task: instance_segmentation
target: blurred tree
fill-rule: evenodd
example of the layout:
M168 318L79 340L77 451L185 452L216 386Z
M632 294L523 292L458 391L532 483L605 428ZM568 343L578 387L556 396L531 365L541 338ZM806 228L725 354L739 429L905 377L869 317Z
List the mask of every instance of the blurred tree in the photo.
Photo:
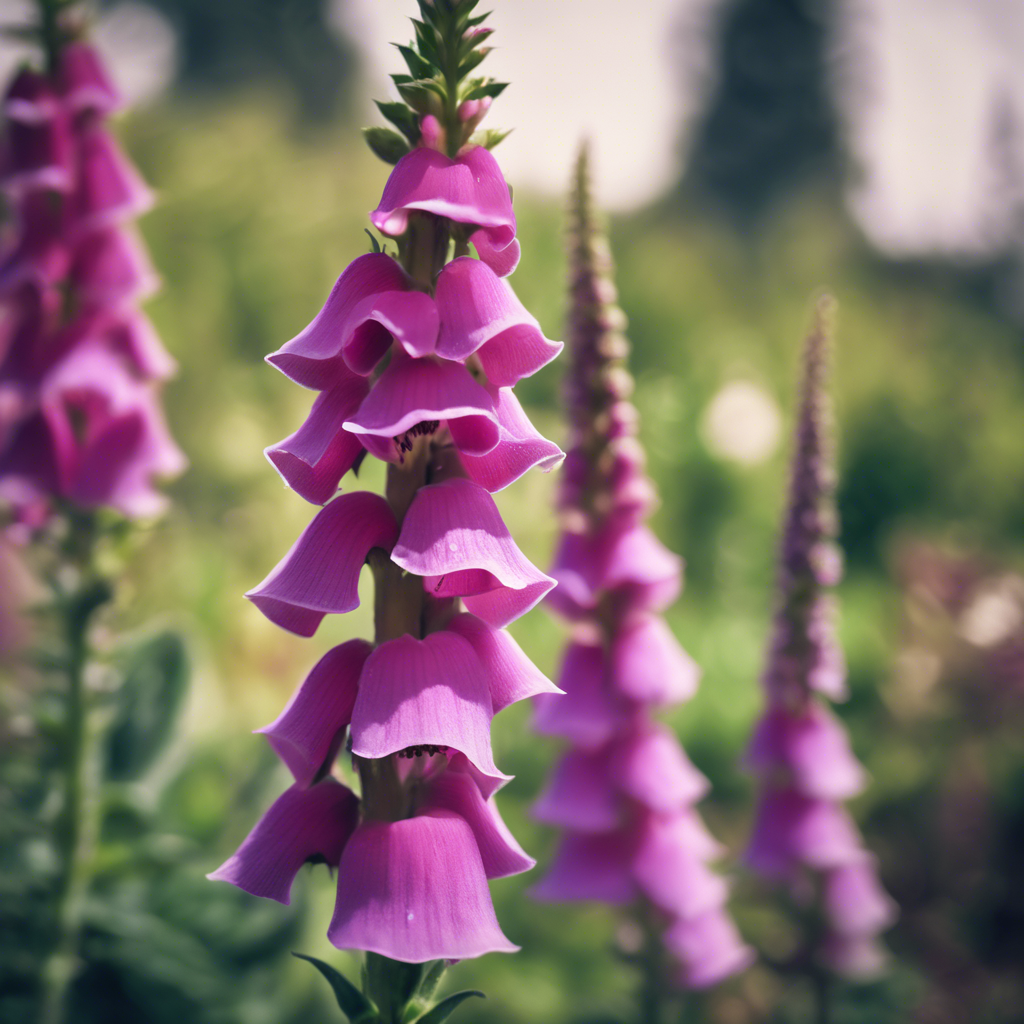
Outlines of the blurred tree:
M705 114L690 140L690 156L681 186L682 194L714 203L746 226L760 218L781 195L794 191L812 177L838 177L838 126L827 88L829 0L726 0L721 14L713 63L717 71L717 84Z
M326 118L335 114L346 98L345 88L355 68L355 52L328 28L326 0L168 0L149 0L168 16L179 32L182 54L182 76L186 87L213 90L244 83L264 84L276 78L288 84L298 97L303 115L313 118Z

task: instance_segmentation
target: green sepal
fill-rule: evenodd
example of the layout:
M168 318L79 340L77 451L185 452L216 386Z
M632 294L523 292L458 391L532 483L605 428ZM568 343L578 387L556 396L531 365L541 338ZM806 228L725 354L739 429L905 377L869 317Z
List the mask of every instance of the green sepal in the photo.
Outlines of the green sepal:
M489 11L484 14L473 17L466 20L465 25L466 29L477 27L490 17L493 12Z
M438 71L435 67L422 57L411 47L400 44L393 44L400 51L413 79L431 77Z
M384 117L403 133L412 145L419 141L420 133L419 123L415 114L405 103L393 102L375 101L376 105Z
M414 80L409 74L396 74L398 73L389 76L396 86L409 83Z
M471 138L472 142L485 148L491 150L511 134L512 130L487 129L482 131L474 133Z
M396 83L396 89L403 100L415 111L421 114L434 113L438 115L441 111L441 107L435 96L443 102L445 98L445 90L441 84L431 79L420 79L406 83Z
M406 139L398 133L387 128L381 127L366 127L361 130L368 145L375 155L387 163L393 165L409 152L410 148Z
M416 1024L442 1024L462 1002L472 997L486 998L483 992L473 990L467 990L454 994L443 1000L416 1021Z
M380 254L382 251L381 246L378 240L369 229L364 228L364 232L368 235L371 243L371 252L374 254Z
M433 962L423 975L417 994L423 1000L429 1002L433 997L441 980L447 969L448 965L447 960L441 959Z
M177 712L183 701L189 678L189 662L183 639L175 633L167 632L150 638L130 652L125 660L123 683L118 692L113 722L107 738L106 767L108 776L112 781L123 782L139 778L153 763L164 749L172 734Z
M458 65L458 73L460 80L478 67L491 51L491 47L482 47L474 50Z
M501 94L508 85L508 83L485 80L480 84L475 86L465 94L464 99L478 99L486 97L495 98Z
M441 55L438 49L435 30L423 22L410 18L414 27L416 38L416 43L420 56L430 62L435 66L441 66Z
M315 958L293 951L293 956L311 963L324 977L330 984L339 1007L352 1024L379 1024L380 1020L378 1010L371 1000L366 996L341 973L329 965Z

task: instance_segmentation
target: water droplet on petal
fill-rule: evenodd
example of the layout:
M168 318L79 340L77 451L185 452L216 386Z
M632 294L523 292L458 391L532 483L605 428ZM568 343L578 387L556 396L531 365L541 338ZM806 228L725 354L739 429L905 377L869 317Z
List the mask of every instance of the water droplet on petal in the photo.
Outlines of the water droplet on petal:
M407 921L411 922L414 918L414 914L412 911L408 911L410 912L407 912Z
M455 553L458 549L458 545L454 542L449 542L449 550Z

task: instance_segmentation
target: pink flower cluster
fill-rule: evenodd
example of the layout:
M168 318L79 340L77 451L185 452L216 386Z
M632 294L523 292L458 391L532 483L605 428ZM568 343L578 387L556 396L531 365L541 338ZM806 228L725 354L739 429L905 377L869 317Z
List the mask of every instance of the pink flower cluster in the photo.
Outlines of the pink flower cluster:
M749 965L751 958L726 911L727 884L708 864L723 851L706 829L694 805L708 792L708 782L687 758L673 732L652 717L652 711L688 700L696 690L700 671L659 615L679 596L682 561L663 547L644 522L656 496L644 470L644 454L637 438L637 412L628 400L632 383L623 362L628 349L603 239L596 235L583 165L573 215L571 358L566 397L574 423L573 445L566 459L560 503L565 528L551 573L559 583L547 600L573 624L558 683L566 696L537 698L536 730L568 739L571 744L534 809L535 817L565 830L553 867L531 893L541 900L595 900L632 905L656 927L664 927L664 942L678 963L676 982L691 989L708 986Z
M118 147L104 122L121 102L95 50L81 41L65 45L52 75L24 69L14 79L3 102L4 123L0 177L14 219L0 240L0 496L29 524L41 522L55 498L83 507L110 506L129 516L150 516L162 510L164 499L154 488L154 478L180 472L185 460L166 429L156 387L175 367L137 303L154 290L157 278L128 222L150 207L150 193Z
M819 694L837 701L846 697L844 661L834 633L834 604L825 590L839 581L842 562L833 541L836 531L831 458L827 435L827 399L825 385L828 307L818 310L819 322L807 341L804 384L779 572L780 600L764 680L768 706L752 737L746 758L761 782L756 822L747 853L749 867L770 880L789 883L798 902L813 903L817 879L824 930L820 948L813 951L823 965L845 976L864 977L876 973L885 960L876 936L895 921L896 908L879 883L876 864L842 802L863 791L866 775L854 755L841 722L817 699Z
M563 454L534 430L511 388L555 357L563 346L547 340L502 276L519 260L509 189L493 156L483 147L466 148L454 159L420 146L399 160L370 219L383 234L402 238L404 262L416 264L423 251L446 252L450 231L471 238L481 258L459 257L416 279L388 253L361 255L345 269L316 319L268 360L295 382L319 392L304 426L266 453L288 484L311 503L326 503L278 566L248 596L269 619L291 632L311 637L324 616L354 610L361 567L369 560L376 580L377 644L355 639L332 649L315 666L278 719L262 730L295 779L229 860L211 876L287 904L293 878L304 863L321 860L338 869L337 902L328 937L338 947L371 951L410 963L516 949L498 928L486 879L522 872L535 863L518 846L497 813L493 793L509 779L494 764L490 739L491 717L513 702L554 689L503 628L535 605L555 584L519 551L490 496L536 465L549 470ZM368 453L389 463L387 497L360 490L335 495L340 479ZM362 786L361 799L330 774L345 735Z

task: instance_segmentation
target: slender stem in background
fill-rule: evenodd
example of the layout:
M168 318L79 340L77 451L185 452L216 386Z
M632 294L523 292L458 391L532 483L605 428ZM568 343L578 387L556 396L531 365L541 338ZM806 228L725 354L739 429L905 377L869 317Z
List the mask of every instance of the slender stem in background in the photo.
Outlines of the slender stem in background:
M831 999L833 987L831 976L828 971L819 969L813 971L811 975L814 997L814 1018L815 1024L830 1024L832 1019L831 1006Z
M77 970L79 942L84 907L92 875L95 846L98 838L101 781L98 741L102 730L88 685L89 629L94 613L113 596L110 586L92 567L97 526L90 516L72 522L65 569L75 574L75 585L71 591L57 593L57 606L66 653L66 711L59 760L63 773L63 801L55 832L60 869L53 902L54 939L41 976L41 1024L60 1024L65 1018L67 995Z
M644 935L640 964L642 974L640 990L638 995L640 1010L640 1024L663 1024L665 1000L664 953L659 934L653 925L648 907L644 907L639 910L638 921Z
M39 0L39 9L41 41L46 60L46 70L49 75L53 75L58 69L61 42L59 24L59 15L65 4L64 0Z

